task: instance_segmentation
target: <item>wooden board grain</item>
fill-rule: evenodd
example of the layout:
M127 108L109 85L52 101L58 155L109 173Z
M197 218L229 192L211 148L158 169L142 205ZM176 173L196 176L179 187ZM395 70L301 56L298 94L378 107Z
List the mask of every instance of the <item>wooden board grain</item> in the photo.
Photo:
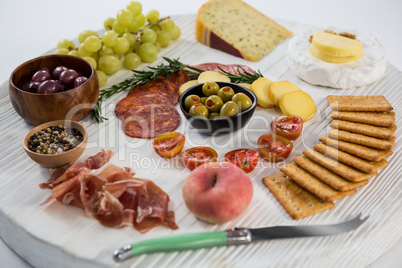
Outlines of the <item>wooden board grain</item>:
M140 234L132 228L117 230L101 226L96 220L86 217L82 210L55 202L43 206L39 205L50 195L50 191L41 189L37 186L49 178L49 171L30 160L23 150L22 143L23 137L32 127L16 114L9 101L7 84L2 84L0 94L0 157L1 161L0 200L0 234L6 243L28 262L36 267L186 267L194 266L207 267L226 267L273 266L332 266L335 262L339 266L367 266L383 254L401 237L402 193L400 179L402 160L401 153L402 143L397 139L392 156L388 158L389 165L354 195L337 201L334 209L296 222L288 216L261 182L262 177L277 173L281 164L274 165L263 162L249 175L253 182L254 192L252 203L245 213L235 220L224 225L210 225L197 220L187 209L182 201L181 190L183 182L190 172L182 164L178 157L168 160L160 158L153 150L149 140L142 140L126 137L121 130L121 122L114 116L114 106L126 93L120 93L105 102L103 110L109 121L99 125L88 117L81 121L87 128L89 134L87 148L79 159L83 160L103 149L110 149L116 152L112 162L118 165L131 167L139 177L151 179L171 196L171 207L176 213L176 219L180 229L176 231L160 228L145 234ZM287 41L283 43L260 62L252 63L211 49L196 42L194 36L194 15L173 17L182 30L181 38L164 50L161 55L171 58L179 58L182 62L190 64L213 62L246 64L254 69L258 69L268 78L275 81L287 79L312 96L318 108L317 116L305 125L303 136L294 143L294 150L284 165L319 142L318 138L328 133L331 111L326 100L327 95L349 94L358 95L384 95L392 104L397 115L401 113L402 73L388 63L386 76L379 82L352 91L331 89L310 85L296 78L289 70L286 60ZM355 232L331 237L280 240L255 243L247 246L214 248L139 256L117 265L112 258L112 252L122 245L157 237L175 234L223 230L237 226L257 227L278 225L333 224L353 217L359 213L370 216L369 220ZM245 147L254 148L258 137L267 132L272 119L281 114L278 109L263 109L258 106L253 118L244 129L233 134L214 137L202 136L186 122L183 116L178 130L186 136L185 150L196 145L208 145L213 147L221 157L229 150ZM297 33L307 30L308 26L285 21L281 22L284 26ZM109 86L130 76L131 71L121 70L109 80ZM401 117L397 116L397 125L401 126ZM395 136L399 137L402 131L398 128ZM160 59L152 65L156 65L164 61Z

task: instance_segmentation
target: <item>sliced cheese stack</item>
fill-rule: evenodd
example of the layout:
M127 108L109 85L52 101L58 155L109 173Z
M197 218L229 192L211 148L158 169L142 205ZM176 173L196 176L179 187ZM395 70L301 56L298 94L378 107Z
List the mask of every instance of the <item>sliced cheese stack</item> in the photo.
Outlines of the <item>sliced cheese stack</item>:
M312 43L309 48L310 53L317 58L330 63L345 63L357 60L363 56L363 47L360 41L346 37L337 35L331 33L318 31L313 35Z
M292 163L280 167L281 172L263 179L264 183L290 216L294 219L299 219L333 208L336 200L354 194L357 188L366 185L369 179L377 175L378 171L386 167L388 163L385 159L391 155L395 140L394 134L396 129L393 108L383 96L328 96L327 100L334 111L330 116L334 119L329 126L333 128L328 135L319 139L322 143L316 145L312 148L304 151L304 156L295 157ZM380 120L386 117L390 120ZM343 116L346 112L347 116Z
M197 17L195 34L198 41L210 47L223 51L232 55L256 62L260 60L269 53L280 43L285 39L291 36L292 32L286 29L247 4L240 0L210 0L200 8Z

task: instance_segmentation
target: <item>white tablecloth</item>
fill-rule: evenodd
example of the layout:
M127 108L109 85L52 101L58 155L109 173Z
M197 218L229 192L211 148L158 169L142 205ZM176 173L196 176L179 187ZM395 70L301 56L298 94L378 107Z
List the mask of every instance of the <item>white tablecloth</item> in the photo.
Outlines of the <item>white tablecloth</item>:
M0 83L7 81L13 69L23 62L38 56L55 47L59 40L65 38L74 39L82 29L100 29L106 17L113 16L130 1L121 1L88 0L84 1L72 0L67 2L46 0L30 1L25 0L17 1L0 1L0 15L1 35L0 49L2 64L0 64ZM279 1L246 0L246 2L273 18L285 19L321 27L334 26L345 28L355 29L363 33L373 33L384 46L389 62L402 70L402 55L400 48L402 37L399 33L402 22L402 18L399 13L402 8L402 2L395 0L387 0L372 2L361 0L352 1L340 0L329 3L317 0L295 1L297 0ZM172 0L168 1L156 0L146 0L142 1L144 10L158 9L162 16L177 14L196 14L197 10L206 1L202 0ZM376 261L371 267L398 267L402 262L402 241L399 241L387 254ZM0 258L2 267L31 267L0 240Z

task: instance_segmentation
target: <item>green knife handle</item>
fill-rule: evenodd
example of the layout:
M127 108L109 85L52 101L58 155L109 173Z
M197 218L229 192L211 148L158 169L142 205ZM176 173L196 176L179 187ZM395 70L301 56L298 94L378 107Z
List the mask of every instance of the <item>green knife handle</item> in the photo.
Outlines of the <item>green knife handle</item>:
M143 241L129 245L124 246L114 252L114 259L117 261L122 261L130 257L137 255L146 253L171 251L178 250L185 250L198 248L205 247L222 246L227 244L227 237L225 231L218 231L216 232L197 233L191 234L182 234L173 236L169 236L160 238L156 238Z

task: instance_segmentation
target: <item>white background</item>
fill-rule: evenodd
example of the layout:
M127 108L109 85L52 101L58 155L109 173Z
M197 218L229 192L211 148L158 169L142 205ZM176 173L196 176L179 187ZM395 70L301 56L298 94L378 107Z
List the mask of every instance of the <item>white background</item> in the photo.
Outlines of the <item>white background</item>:
M71 39L76 39L80 31L87 29L98 30L102 28L104 19L110 16L114 17L117 11L125 7L129 0L73 0L65 1L37 0L33 1L23 0L0 0L0 82L5 84L13 70L20 64L38 56L56 47L58 41L64 38ZM279 1L261 0L244 0L248 3L270 17L276 19L283 19L321 27L335 26L341 28L354 29L365 34L372 33L381 42L385 49L388 61L402 71L402 55L401 51L402 37L401 31L402 25L402 0L338 0L334 1L312 0L283 0ZM146 12L152 9L157 9L162 16L195 13L206 0L142 0L143 10ZM399 267L402 262L402 240L384 256L370 267ZM2 267L30 267L0 240L0 258Z

